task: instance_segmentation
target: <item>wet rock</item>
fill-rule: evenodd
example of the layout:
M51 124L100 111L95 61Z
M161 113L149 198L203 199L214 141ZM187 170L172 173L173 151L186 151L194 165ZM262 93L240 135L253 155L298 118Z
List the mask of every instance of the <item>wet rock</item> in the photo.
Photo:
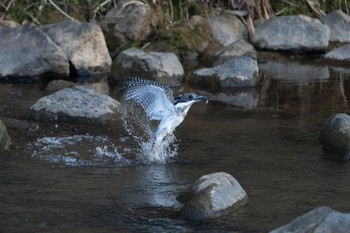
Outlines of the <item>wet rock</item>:
M338 159L346 160L350 160L350 116L346 114L340 113L327 119L322 126L321 131L319 137L319 141L322 147L322 150Z
M214 61L213 64L216 65L220 65L233 58L241 56L248 56L254 59L258 58L257 57L257 53L254 47L245 40L240 40L226 46L217 52L215 54L212 60Z
M272 231L269 233L309 233L330 232L345 233L350 232L350 214L341 213L330 208L325 206L323 207L319 207L297 218L290 223Z
M256 92L255 88L247 88L249 89L238 90L234 89L228 90L226 89L217 93L211 93L210 96L210 100L215 101L216 101L230 105L241 107L245 109L255 109L257 105L258 101L258 95Z
M260 49L292 51L324 51L328 45L330 31L329 27L321 23L318 19L314 19L307 16L300 15L296 16L286 16L274 17L257 26L252 39L254 45Z
M101 29L97 24L66 20L58 23L45 25L41 28L51 39L54 43L58 45L69 61L71 65L71 70L74 72L73 75L82 76L88 76L94 74L106 72L110 71L112 61Z
M45 89L45 91L52 93L65 88L77 86L76 85L74 82L63 80L53 80L48 83Z
M178 196L177 200L184 204L182 211L185 217L191 219L199 220L218 217L233 211L240 207L248 203L248 196L236 179L229 174L223 172L219 172L203 176L200 178Z
M112 98L106 95L98 93L95 91L82 86L78 86L73 88L66 88L47 96L41 98L31 107L34 117L44 120L62 121L95 122L101 124L105 124L116 121L118 117L118 113L120 109L120 103Z
M11 143L11 140L6 128L6 127L2 121L0 119L0 151L3 150L8 150Z
M208 87L213 89L217 89L229 87L252 87L256 85L256 81L258 73L258 68L257 61L250 57L246 56L242 56L230 60L220 65L215 66L211 68L205 68L195 71L191 76L189 80L190 83L197 84Z
M342 46L327 53L324 57L327 59L337 60L342 61L349 62L350 60L350 44L349 44Z
M123 42L135 40L142 40L146 39L151 32L153 28L157 27L160 23L162 19L161 11L152 8L147 1L121 0L123 1L118 1L116 6L109 11L106 16L106 20L108 25L109 34L110 32L116 40L117 39L119 42Z
M134 48L130 48L120 53L118 57L113 61L112 70L112 76L115 81L121 81L128 77L133 76L139 76L146 77L171 86L177 86L181 85L184 75L184 70L180 62L177 57L174 53L167 53L151 52L147 53L139 49Z
M225 13L219 16L211 16L207 18L207 20L211 28L214 39L216 40L223 45L226 46L239 40L244 39L248 39L248 32L247 28L241 20L236 16L228 13Z
M283 61L271 60L267 60L260 63L259 66L260 70L266 74L270 78L275 79L279 79L291 81L297 81L306 82L314 80L318 80L329 79L330 75L329 68L324 65L311 65L295 61Z
M49 74L61 77L67 77L69 74L69 63L61 49L44 33L38 27L31 25L26 25L26 26L15 28L7 28L0 30L0 78L28 77L37 76L45 74Z
M339 42L343 43L346 42L350 42L350 16L340 10L338 10L328 14L325 16L321 17L321 22L330 27L330 34L329 41L335 42Z

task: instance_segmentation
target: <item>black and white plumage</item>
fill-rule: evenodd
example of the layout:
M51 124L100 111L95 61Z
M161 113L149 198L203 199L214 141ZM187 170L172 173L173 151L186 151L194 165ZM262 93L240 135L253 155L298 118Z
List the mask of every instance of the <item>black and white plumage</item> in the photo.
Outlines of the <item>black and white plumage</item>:
M134 101L140 105L143 108L149 119L154 120L160 120L159 124L155 133L155 147L160 145L166 135L171 134L176 127L183 121L188 111L193 104L200 101L210 99L206 96L201 96L194 93L186 93L179 96L174 99L173 92L170 87L151 80L144 79L139 77L134 77L125 81L123 100L126 101Z

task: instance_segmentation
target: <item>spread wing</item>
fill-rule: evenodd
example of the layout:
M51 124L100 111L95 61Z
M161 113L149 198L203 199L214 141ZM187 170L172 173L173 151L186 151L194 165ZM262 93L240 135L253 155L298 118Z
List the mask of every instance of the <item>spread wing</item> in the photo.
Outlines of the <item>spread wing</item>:
M130 79L125 82L125 90L122 98L126 101L130 100L136 102L143 108L147 115L151 120L160 120L167 116L171 115L175 113L173 102L173 95L172 91L169 87L154 81L144 79L137 77L135 77Z

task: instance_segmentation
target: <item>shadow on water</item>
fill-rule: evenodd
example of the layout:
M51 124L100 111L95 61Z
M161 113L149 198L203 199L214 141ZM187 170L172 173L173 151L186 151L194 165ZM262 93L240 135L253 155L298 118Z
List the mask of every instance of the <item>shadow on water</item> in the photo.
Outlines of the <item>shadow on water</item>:
M327 117L339 112L349 112L350 81L348 75L320 65L307 65L294 61L281 64L275 61L268 61L260 64L261 84L258 88L245 90L225 90L219 93L211 93L213 101L193 105L186 120L175 130L177 154L174 159L165 164L134 164L135 145L121 124L110 127L103 127L63 122L34 122L22 120L27 110L37 99L46 94L40 86L19 84L1 84L0 113L13 140L13 146L9 152L1 152L0 161L0 232L193 232L266 232L286 223L315 207L326 205L338 210L349 212L348 199L350 192L347 178L350 174L349 164L329 159L323 154L318 143L319 128ZM196 222L183 219L180 212L181 205L174 199L189 184L202 175L219 171L229 172L238 180L249 196L249 204L229 215L203 222Z

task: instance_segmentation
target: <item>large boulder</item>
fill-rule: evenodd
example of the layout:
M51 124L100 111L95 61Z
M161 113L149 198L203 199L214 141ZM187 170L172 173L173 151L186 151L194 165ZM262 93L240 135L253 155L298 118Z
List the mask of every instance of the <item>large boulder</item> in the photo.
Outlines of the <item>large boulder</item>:
M345 213L341 213L330 208L325 206L323 207L319 207L297 218L290 223L272 231L269 233L322 233L320 232L327 233L346 233L350 232L350 213L346 214Z
M325 54L325 56L324 56L326 59L335 60L346 62L350 62L350 44L346 44L348 45L344 45Z
M11 145L11 140L6 128L6 127L0 119L0 152L1 150L5 150L9 149L10 143Z
M111 67L112 61L107 48L102 30L97 24L66 20L58 23L45 25L41 29L50 36L51 40L59 46L71 64L71 69L75 73L72 75L82 76L86 76L100 73L109 72Z
M12 28L7 28L0 30L0 79L18 77L30 77L48 74L60 77L67 77L69 74L69 63L64 53L50 38L50 37L37 27L32 25L26 25L22 27Z
M195 182L178 196L177 200L184 204L182 211L185 217L191 219L199 220L218 217L233 211L248 203L248 196L236 179L229 174L223 172L219 172L203 176Z
M110 34L121 43L134 40L138 41L146 39L153 29L159 25L162 20L162 16L161 11L151 7L147 1L121 0L117 2L116 6L109 11L106 16L107 27Z
M290 51L324 51L328 46L330 30L328 26L321 23L318 19L315 19L302 15L296 16L286 16L274 17L257 26L252 39L254 45L260 49Z
M113 62L111 75L114 80L118 82L123 80L131 76L141 76L146 77L171 86L177 86L181 85L184 77L184 70L180 62L177 57L174 53L158 52L150 52L148 53L136 48L131 48L121 52L118 56Z
M336 158L341 159L350 160L350 116L346 114L340 113L327 119L322 126L321 131L319 137L319 141L321 145L323 150L331 155L336 156Z
M50 95L40 98L31 108L35 117L43 120L62 121L67 121L90 122L101 124L105 124L117 121L118 119L118 113L120 110L120 103L107 95L98 93L92 89L87 88L83 86L78 86L73 88L66 88L58 91Z
M242 56L231 59L223 64L208 68L199 69L192 74L189 80L190 83L197 84L213 89L217 89L229 87L251 87L255 86L258 74L258 66L256 60L248 56Z
M338 10L328 14L320 19L325 25L329 26L330 30L330 34L329 41L334 42L339 42L343 43L346 42L350 42L350 16L340 10Z

